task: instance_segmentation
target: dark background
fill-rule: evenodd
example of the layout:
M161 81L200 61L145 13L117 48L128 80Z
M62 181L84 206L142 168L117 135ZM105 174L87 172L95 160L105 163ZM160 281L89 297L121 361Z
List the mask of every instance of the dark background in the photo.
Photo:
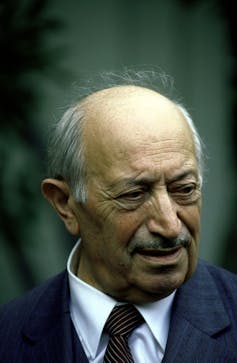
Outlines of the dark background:
M237 114L236 29L237 21L232 1L130 0L47 0L6 0L0 2L0 78L1 82L0 109L1 122L0 143L0 214L0 303L7 301L29 289L64 268L70 250L75 241L64 231L64 227L40 193L40 183L46 172L46 142L50 124L61 115L76 92L76 88L85 72L119 69L123 66L158 66L174 78L176 88L183 97L183 101L191 113L206 145L207 158L203 198L202 233L200 245L200 255L209 261L237 272L236 204L237 200L236 185L236 118Z

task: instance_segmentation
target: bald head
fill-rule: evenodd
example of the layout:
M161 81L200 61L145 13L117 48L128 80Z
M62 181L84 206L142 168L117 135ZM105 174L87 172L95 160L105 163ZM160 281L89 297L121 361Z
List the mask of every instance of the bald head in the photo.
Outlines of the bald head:
M117 153L121 158L129 147L143 147L141 142L150 143L163 131L165 125L169 125L169 133L180 132L186 132L191 148L194 144L194 151L198 163L200 180L202 175L202 151L200 138L194 125L186 110L180 105L172 101L155 91L148 88L131 85L123 85L104 89L93 93L86 97L66 112L61 120L56 126L49 148L49 172L51 177L63 179L69 184L75 197L79 201L85 201L86 195L86 184L89 159L98 163L97 156L100 151L102 161L105 154L110 154L115 142L118 146ZM146 136L146 140L138 142L137 135Z
M170 100L156 92L145 88L133 86L121 86L100 91L89 96L81 105L84 115L85 120L83 132L83 142L85 146L85 152L88 169L98 172L101 168L106 172L104 168L107 164L108 169L113 164L128 158L131 154L141 150L145 150L147 145L157 142L160 138L169 148L169 141L173 138L185 139L187 150L195 154L193 138L190 128L180 109Z

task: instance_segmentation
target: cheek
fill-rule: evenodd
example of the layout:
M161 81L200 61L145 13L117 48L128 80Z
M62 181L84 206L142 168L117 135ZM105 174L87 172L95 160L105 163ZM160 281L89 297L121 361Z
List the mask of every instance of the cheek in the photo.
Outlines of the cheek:
M188 255L188 269L187 273L185 281L186 280L188 280L192 275L195 270L197 262L198 252L198 243L200 231L200 208L196 207L191 207L187 215L185 224L192 236L192 241L191 245L187 251Z
M195 240L198 240L200 231L200 208L197 206L191 206L187 208L180 214L180 218L188 229L190 233Z
M142 223L140 217L134 214L127 214L126 212L126 214L118 216L115 217L115 223L111 222L110 226L112 227L112 233L114 233L120 238L127 244L136 232L136 231Z

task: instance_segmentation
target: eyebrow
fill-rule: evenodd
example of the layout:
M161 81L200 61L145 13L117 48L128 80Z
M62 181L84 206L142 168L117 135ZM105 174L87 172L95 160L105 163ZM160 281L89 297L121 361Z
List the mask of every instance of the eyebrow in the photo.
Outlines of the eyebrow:
M140 185L150 185L154 184L157 180L157 178L155 177L146 177L142 176L144 177L131 178L133 177L125 178L117 182L110 184L110 186L112 189L124 187L129 187ZM176 175L168 180L169 183L179 181L192 176L196 178L194 179L198 179L198 173L193 169L188 169Z
M180 174L175 175L174 177L170 179L170 182L173 182L181 180L186 178L190 176L192 176L196 178L197 180L198 178L198 172L193 169L187 169L189 170L185 170L185 171L180 173Z

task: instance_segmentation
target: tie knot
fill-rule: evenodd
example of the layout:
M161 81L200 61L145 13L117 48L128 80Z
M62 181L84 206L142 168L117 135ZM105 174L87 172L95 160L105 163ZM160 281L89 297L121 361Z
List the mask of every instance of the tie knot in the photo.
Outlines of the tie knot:
M131 332L137 327L145 321L139 312L134 306L130 304L126 304L126 305L115 306L108 318L106 323L105 326L105 331L111 336L119 335L124 337L128 337Z

